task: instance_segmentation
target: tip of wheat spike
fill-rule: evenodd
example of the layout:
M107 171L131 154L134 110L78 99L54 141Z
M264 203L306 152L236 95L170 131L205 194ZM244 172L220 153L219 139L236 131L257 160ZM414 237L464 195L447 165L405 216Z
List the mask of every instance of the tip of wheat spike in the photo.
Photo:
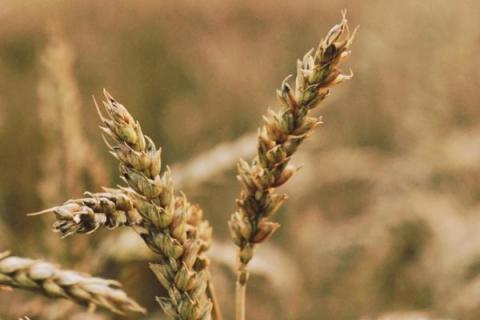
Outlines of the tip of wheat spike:
M111 102L114 102L115 100L109 92L104 88L103 91L103 93L106 99Z

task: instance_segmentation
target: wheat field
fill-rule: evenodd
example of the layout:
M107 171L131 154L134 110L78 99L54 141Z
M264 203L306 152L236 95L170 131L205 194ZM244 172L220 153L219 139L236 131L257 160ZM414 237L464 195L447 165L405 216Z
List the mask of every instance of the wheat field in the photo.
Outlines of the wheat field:
M0 319L242 319L475 320L480 316L480 134L479 86L480 4L472 0L455 2L443 0L405 1L204 1L34 1L0 1L0 234ZM344 30L341 13L346 8L349 28Z

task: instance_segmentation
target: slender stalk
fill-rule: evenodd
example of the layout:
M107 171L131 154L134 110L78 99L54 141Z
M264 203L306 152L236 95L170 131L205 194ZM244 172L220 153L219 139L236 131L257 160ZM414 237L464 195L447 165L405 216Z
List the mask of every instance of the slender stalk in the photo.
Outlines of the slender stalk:
M212 316L213 320L223 320L223 316L222 313L218 299L215 288L214 283L213 285L211 274L209 274L208 289L208 295L211 300L213 305L213 309Z
M246 264L240 263L237 273L236 285L235 300L235 320L246 320L246 293L247 283L249 275L248 271L246 269Z

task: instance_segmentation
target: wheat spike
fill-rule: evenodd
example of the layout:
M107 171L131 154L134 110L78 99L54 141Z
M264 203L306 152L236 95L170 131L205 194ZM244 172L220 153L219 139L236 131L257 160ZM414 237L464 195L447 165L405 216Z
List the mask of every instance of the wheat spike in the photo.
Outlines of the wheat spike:
M77 233L91 233L102 227L113 229L122 226L138 224L142 220L126 191L115 189L105 189L104 193L92 193L86 192L84 198L69 200L62 205L53 207L39 212L28 214L32 216L51 213L55 214L57 220L53 226L54 231L60 233L63 238Z
M40 292L48 297L69 299L79 304L86 305L90 307L100 306L108 309L116 313L123 314L127 312L132 312L145 313L145 309L128 297L126 293L120 289L121 285L117 282L113 280L107 280L72 271L64 270L53 264L43 261L11 256L8 252L0 253L0 284L11 287Z
M162 172L161 167L161 152L150 138L142 133L141 125L129 114L126 108L105 91L104 107L107 113L107 118L98 110L101 119L104 125L102 129L107 136L113 140L113 145L108 144L113 155L119 160L121 176L130 188L129 194L142 218L141 224L137 224L135 228L151 250L159 255L161 263L151 264L151 268L168 293L168 297L156 298L166 314L173 319L191 320L210 319L213 305L207 293L209 284L208 261L204 254L210 240L210 227L202 218L202 211L188 202L185 196L175 196L171 173L168 168Z
M297 72L294 89L288 84L289 76L284 80L277 94L283 107L279 112L269 111L268 115L264 117L264 124L258 131L257 155L250 164L242 160L238 164L238 179L242 188L240 196L237 200L237 210L231 217L229 224L233 240L238 247L237 306L237 320L245 320L245 288L248 277L247 265L254 255L254 246L268 239L278 229L279 224L271 221L272 216L280 207L287 198L285 194L275 194L275 189L287 182L299 168L289 163L292 156L299 146L315 127L321 123L320 118L309 116L309 112L328 96L330 87L349 79L352 75L343 75L339 67L343 59L349 55L349 48L353 40L355 32L350 34L344 12L341 23L333 27L315 50L310 50L302 59L297 62Z
M237 201L238 211L233 214L229 222L233 240L240 249L240 260L242 264L248 264L253 255L253 248L255 244L263 242L273 234L279 225L270 221L272 216L279 208L286 199L286 195L275 194L275 189L287 182L299 168L289 163L291 157L301 143L310 133L316 127L321 123L321 119L307 115L314 107L328 95L330 87L352 77L342 74L339 68L341 62L349 53L348 49L354 37L350 34L345 16L343 16L342 23L333 27L315 51L311 50L304 56L303 61L298 61L296 83L295 89L290 88L286 78L277 94L283 106L282 110L278 112L270 111L268 116L264 117L265 123L258 133L257 155L250 164L242 160L238 164L238 179L242 187L240 197Z

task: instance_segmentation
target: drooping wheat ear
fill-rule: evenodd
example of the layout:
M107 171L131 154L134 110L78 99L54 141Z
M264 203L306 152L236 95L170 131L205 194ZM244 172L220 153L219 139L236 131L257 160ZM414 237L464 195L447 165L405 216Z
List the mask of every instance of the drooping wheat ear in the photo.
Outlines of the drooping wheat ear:
M122 190L105 188L105 192L101 193L94 193L86 192L84 198L69 200L62 205L53 207L39 212L28 214L31 216L51 213L55 214L57 220L53 225L54 231L60 233L64 238L77 233L91 233L102 227L110 229L114 229L121 226L130 226L140 223L141 217L136 210L132 201L127 192Z
M327 97L330 87L352 77L352 75L343 75L339 67L343 59L349 55L349 49L355 33L350 34L344 12L341 23L333 27L321 42L316 50L310 50L302 59L297 62L297 72L294 90L288 83L289 76L283 82L280 90L276 90L278 97L283 106L279 112L269 111L268 116L264 117L265 124L259 129L258 138L257 155L250 164L242 160L238 164L238 179L241 184L242 190L240 196L237 200L237 210L231 217L229 224L233 240L238 247L237 308L237 320L245 320L245 290L248 277L247 265L254 255L254 248L256 244L263 242L271 236L280 225L271 221L273 215L286 199L287 195L275 193L275 189L283 184L297 171L297 167L288 162L301 143L322 121L318 118L309 116L309 112Z
M4 252L0 254L0 284L11 287L40 292L45 295L54 298L62 298L71 300L76 303L93 307L97 306L104 307L116 313L123 314L127 312L134 312L145 313L145 309L128 297L126 293L120 289L121 285L117 281L98 278L76 272L61 269L55 265L47 262L25 258L10 256L8 252Z
M135 226L136 231L140 234L150 249L159 255L161 263L151 264L151 268L168 293L168 297L162 297L157 299L164 312L172 319L193 320L210 319L213 306L207 290L209 281L208 260L204 254L209 239L205 239L206 230L211 230L201 218L201 211L187 201L185 196L175 197L170 169L161 170L161 152L150 138L142 133L140 125L129 113L126 108L105 91L104 107L107 113L106 119L98 108L98 112L104 125L101 129L114 141L114 145L107 144L115 158L119 159L121 176L131 189L129 194L142 218L142 223Z
M111 230L123 226L137 227L138 231L146 223L136 208L143 203L137 201L138 197L131 188L127 188L115 189L105 188L105 192L99 193L95 193L85 192L85 198L69 200L62 205L57 206L33 213L27 214L30 216L41 215L50 213L56 215L56 220L53 225L53 230L64 237L68 237L72 235L84 233L89 234L103 227ZM198 229L199 240L202 240L202 248L206 249L210 246L211 238L211 228L208 223L203 218L203 212L199 207L195 206L187 220L187 224L194 228ZM185 200L183 196L175 196L175 207L181 206Z

